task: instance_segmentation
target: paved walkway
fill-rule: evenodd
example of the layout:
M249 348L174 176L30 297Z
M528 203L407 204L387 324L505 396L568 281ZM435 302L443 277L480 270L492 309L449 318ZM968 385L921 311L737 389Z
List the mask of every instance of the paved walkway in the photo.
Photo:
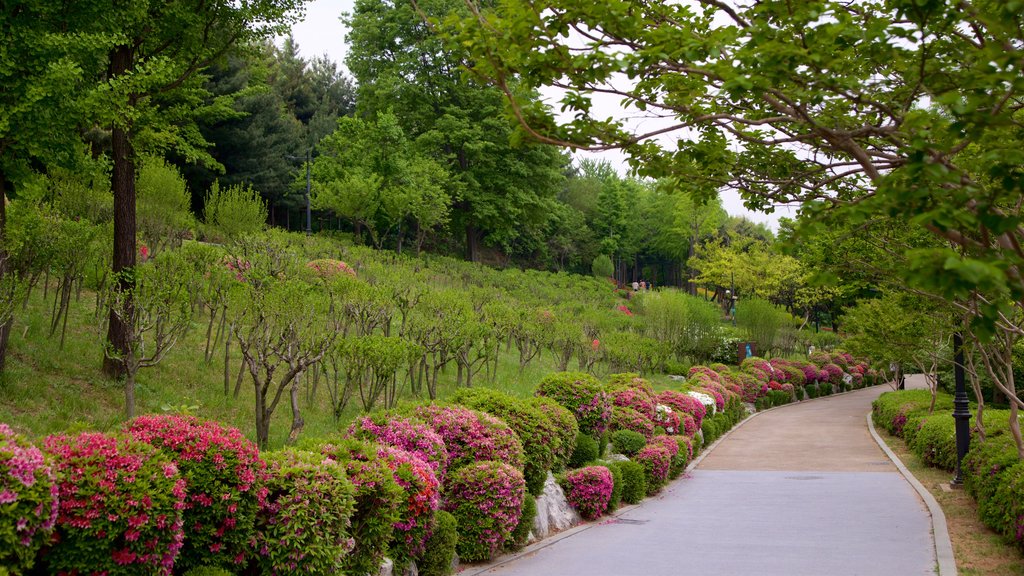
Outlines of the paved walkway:
M865 419L873 399L890 388L883 386L798 404L757 415L719 444L690 475L673 483L658 496L616 518L606 520L549 545L542 542L514 560L483 570L484 574L506 576L630 576L634 575L709 576L905 576L934 575L936 562L930 515L919 497L870 436Z

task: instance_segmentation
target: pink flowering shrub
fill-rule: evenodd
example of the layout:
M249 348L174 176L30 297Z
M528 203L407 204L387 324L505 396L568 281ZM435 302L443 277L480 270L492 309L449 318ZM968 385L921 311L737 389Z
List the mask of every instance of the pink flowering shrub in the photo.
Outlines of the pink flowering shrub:
M395 480L395 474L386 461L379 457L380 445L353 439L342 439L321 446L321 453L344 466L346 474L354 487L355 509L352 515L349 532L356 545L343 561L344 568L340 573L349 574L366 574L377 573L394 535L394 525L401 520L405 502L405 493Z
M690 378L697 379L709 379L713 382L721 382L721 377L718 372L707 366L698 365L690 368L688 375Z
M773 373L773 369L771 363L763 358L753 356L743 359L741 365L741 371L750 371L756 369L761 371L770 377Z
M650 443L633 456L632 460L638 463L643 467L647 483L648 496L657 492L668 481L673 455L664 443Z
M622 430L629 430L637 432L643 435L646 439L650 439L653 435L654 429L654 423L646 415L628 407L620 407L616 406L613 410L612 416L609 428L611 431Z
M671 457L670 461L669 478L675 478L679 476L685 468L689 460L689 452L686 450L682 450L675 437L664 435L654 436L649 445L660 445L666 449Z
M502 462L484 461L468 465L454 471L449 475L443 508L457 518L459 538L456 550L461 560L471 562L488 560L499 550L519 522L525 491L525 482L520 471Z
M595 437L600 437L606 429L612 410L613 403L599 382L590 374L578 372L562 372L548 375L537 385L535 395L551 398L570 411L576 417L580 431Z
M403 570L411 559L421 554L430 535L431 521L440 504L441 485L430 466L414 454L398 448L382 445L378 450L378 457L383 460L392 471L395 481L404 493L404 501L398 506L399 518L395 523L393 537L389 547L389 555L394 562L397 570Z
M842 379L844 373L842 368L835 364L830 363L824 365L823 369L828 375L827 380L834 385L842 383Z
M653 395L643 390L634 388L621 388L611 392L614 406L631 408L652 420L655 416L655 403Z
M0 572L6 570L16 574L28 569L34 564L36 554L43 545L48 542L57 518L59 487L56 482L54 467L41 450L19 435L15 434L7 424L0 424Z
M78 436L52 435L44 441L45 449L56 464L59 481L59 510L55 541L47 556L51 573L107 575L170 575L183 544L183 510L185 506L185 481L172 461L154 447L128 437L84 432Z
M308 268L321 278L328 279L343 275L355 278L357 273L349 265L342 261L334 259L318 259L306 263Z
M418 419L392 415L377 414L358 418L349 426L346 436L372 441L402 449L411 453L427 463L433 471L438 481L443 483L449 457L444 441L438 433L429 425Z
M690 414L686 413L681 413L680 424L682 432L681 433L686 436L691 438L695 436L698 430L700 430L700 424L698 424L696 419Z
M350 518L354 510L354 489L341 464L316 453L288 449L264 455L268 464L266 484L267 496L257 515L255 540L260 573L272 575L305 574L332 574L341 572L345 556L353 549L355 543L348 533Z
M810 363L802 363L799 367L804 376L804 384L813 384L817 382L818 378L818 370L816 366Z
M698 429L705 415L705 408L700 401L682 392L674 391L663 391L656 396L657 402L671 407L675 412L684 413L690 415L695 422Z
M753 403L759 398L767 394L769 388L767 379L761 379L761 377L751 373L737 373L735 377L740 386L742 401ZM755 367L752 371L758 371Z
M187 538L175 568L185 569L203 565L226 567L243 564L252 552L250 541L253 536L255 518L258 508L263 502L266 490L263 485L266 464L260 459L257 447L238 430L215 422L184 415L145 415L126 424L128 434L161 450L177 465L186 483L187 495L184 512L184 522Z
M460 406L431 404L415 407L414 414L430 425L443 440L449 453L448 475L456 468L478 461L492 460L504 462L522 470L524 454L521 443L517 436L504 422L490 415Z
M552 471L559 471L565 468L572 456L576 443L576 439L579 433L579 425L574 415L567 409L550 398L536 396L528 400L531 404L548 417L553 426L553 432L549 442L555 458L552 467Z
M247 282L247 275L252 268L252 266L250 262L239 257L227 255L223 258L222 263L229 273L239 282Z
M682 434L681 425L681 416L690 416L686 414L674 411L671 407L663 404L657 404L653 421L655 425L664 428L668 434Z
M720 411L724 410L726 402L725 395L725 390L719 386L716 388L709 386L705 386L694 389L697 391L710 395L715 401L716 411L721 412Z
M607 509L613 492L613 477L611 471L603 466L590 466L568 472L559 479L569 504L579 512L582 517L588 520L598 519Z

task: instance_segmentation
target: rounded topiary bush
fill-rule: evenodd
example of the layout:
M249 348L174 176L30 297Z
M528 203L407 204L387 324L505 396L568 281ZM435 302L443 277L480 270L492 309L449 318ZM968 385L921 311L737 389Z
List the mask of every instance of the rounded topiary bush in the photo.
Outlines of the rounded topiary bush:
M556 434L555 425L546 414L527 402L497 391L485 388L462 388L457 391L453 398L454 402L491 415L500 418L515 432L522 444L524 453L524 467L523 471L528 491L532 494L538 495L542 493L548 471L554 467L555 457L551 441Z
M59 512L57 520L57 538L47 556L50 573L128 575L171 574L184 539L182 510L185 505L185 482L174 463L156 448L128 437L84 432L77 436L50 436L45 441L45 450L54 460L59 481Z
M49 540L54 528L58 512L58 490L53 465L42 451L14 432L5 424L0 424L0 569L16 574L28 569L35 563L36 552Z
M452 571L452 565L458 541L458 526L456 518L450 513L440 509L435 515L431 527L430 534L423 552L417 558L417 568L420 576L448 576Z
M442 438L430 425L418 419L391 414L377 414L358 418L349 427L347 436L396 447L411 453L430 465L438 481L443 482L449 458L448 451Z
M257 446L236 429L223 426L216 422L183 415L148 415L137 418L125 425L128 434L161 450L178 466L185 481L187 493L183 519L188 535L176 565L177 569L188 569L195 566L237 566L243 564L252 551L250 541L253 536L257 509L263 503L265 464L259 457Z
M634 374L620 374L609 377L608 393L612 396L613 406L630 407L651 419L655 418L655 407L656 403L654 393L647 381Z
M524 497L521 513L517 525L506 541L504 547L505 549L514 551L523 548L526 544L537 513L537 509L536 500L533 495L527 492Z
M636 504L642 501L647 494L647 484L645 471L643 466L637 462L633 461L620 461L614 462L609 465L615 467L620 472L622 479L622 486L621 501L629 504Z
M653 436L655 425L647 416L629 407L616 406L613 410L609 426L611 431L624 430L631 430L639 433L648 439Z
M665 435L660 435L654 437L649 444L659 444L663 446L667 449L671 456L669 472L668 478L675 478L679 476L685 468L689 460L689 453L688 446L677 441L677 437Z
M460 406L452 405L430 404L415 407L414 414L432 427L444 441L449 454L448 473L459 467L480 461L501 461L521 470L523 466L523 450L521 442L513 430L506 424L496 417Z
M608 513L614 512L619 506L622 500L623 484L623 478L619 467L613 465L609 462L600 462L599 464L607 468L611 474L613 483L612 490L609 500L607 510Z
M688 394L681 392L668 390L661 392L656 396L656 401L660 404L668 406L675 412L681 414L688 414L694 421L696 427L698 430L707 410L704 405L699 400ZM681 415L681 421L686 420Z
M635 455L633 459L643 467L647 484L647 491L649 495L658 492L668 480L671 467L673 454L666 444L661 442L654 444L649 444ZM676 446L673 440L672 445Z
M459 541L456 549L461 559L471 562L487 560L498 551L517 525L520 517L525 490L525 483L519 470L503 462L486 461L468 465L452 472L449 476L444 509L452 513L458 522Z
M578 468L595 459L599 456L600 449L598 440L595 439L587 434L580 432L577 437L574 450L569 462L569 467L574 468Z
M552 470L559 471L565 468L571 457L576 445L576 439L579 432L579 425L574 415L569 410L550 398L535 396L527 401L548 417L553 427L553 435L549 440L554 456Z
M337 574L343 569L345 556L351 551L355 544L348 532L351 517L354 511L354 488L341 464L316 453L287 449L265 454L264 459L268 464L266 481L267 497L257 516L256 523L257 563L262 574Z
M548 375L537 386L535 395L551 398L566 408L576 417L580 431L599 437L605 431L612 412L612 402L599 381L590 374L578 372L562 372Z
M611 472L604 466L589 466L575 470L570 470L559 478L559 482L565 492L568 501L580 514L585 519L592 520L600 517L608 508L614 486L614 480Z
M395 565L396 570L403 570L412 558L421 553L428 537L432 517L439 507L441 487L433 471L428 464L411 453L395 447L381 446L378 451L378 456L391 468L396 482L402 489L405 496L404 501L399 507L399 517L395 524L393 538L389 546L389 553Z
M354 486L355 509L351 518L350 534L354 540L355 548L344 558L344 573L359 574L377 573L393 536L395 523L400 520L405 494L394 478L394 473L385 461L378 456L379 445L354 439L343 439L322 445L321 454L344 465L347 476Z
M630 456L636 453L647 444L647 439L641 433L630 430L619 430L611 433L611 442L616 452Z

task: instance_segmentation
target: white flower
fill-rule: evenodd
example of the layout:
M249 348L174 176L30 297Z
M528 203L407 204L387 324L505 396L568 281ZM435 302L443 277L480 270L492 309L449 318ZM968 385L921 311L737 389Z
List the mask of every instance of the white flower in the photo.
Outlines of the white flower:
M714 415L716 412L716 403L714 398L710 395L701 392L693 391L688 391L687 394L702 403L705 407L708 415Z

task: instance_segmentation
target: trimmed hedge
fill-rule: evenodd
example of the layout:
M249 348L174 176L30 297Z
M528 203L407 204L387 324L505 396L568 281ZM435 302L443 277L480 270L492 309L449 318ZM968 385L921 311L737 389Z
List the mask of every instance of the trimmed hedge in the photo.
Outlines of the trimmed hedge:
M504 546L505 550L515 551L523 548L526 544L537 513L536 499L528 491L524 496L522 510L517 525L505 542Z
M609 468L614 467L619 471L622 481L621 501L630 504L636 504L642 501L647 495L647 484L645 471L642 465L633 461L619 461L608 464Z
M447 576L452 573L452 564L459 538L457 520L450 512L440 510L435 513L430 536L427 541L424 552L417 558L417 565L418 573L422 576Z
M569 462L569 468L578 468L599 457L600 449L598 440L595 439L587 434L580 432L577 436L574 450Z
M617 430L611 434L611 442L616 452L624 455L631 456L635 454L647 444L647 439L641 433L630 430Z

